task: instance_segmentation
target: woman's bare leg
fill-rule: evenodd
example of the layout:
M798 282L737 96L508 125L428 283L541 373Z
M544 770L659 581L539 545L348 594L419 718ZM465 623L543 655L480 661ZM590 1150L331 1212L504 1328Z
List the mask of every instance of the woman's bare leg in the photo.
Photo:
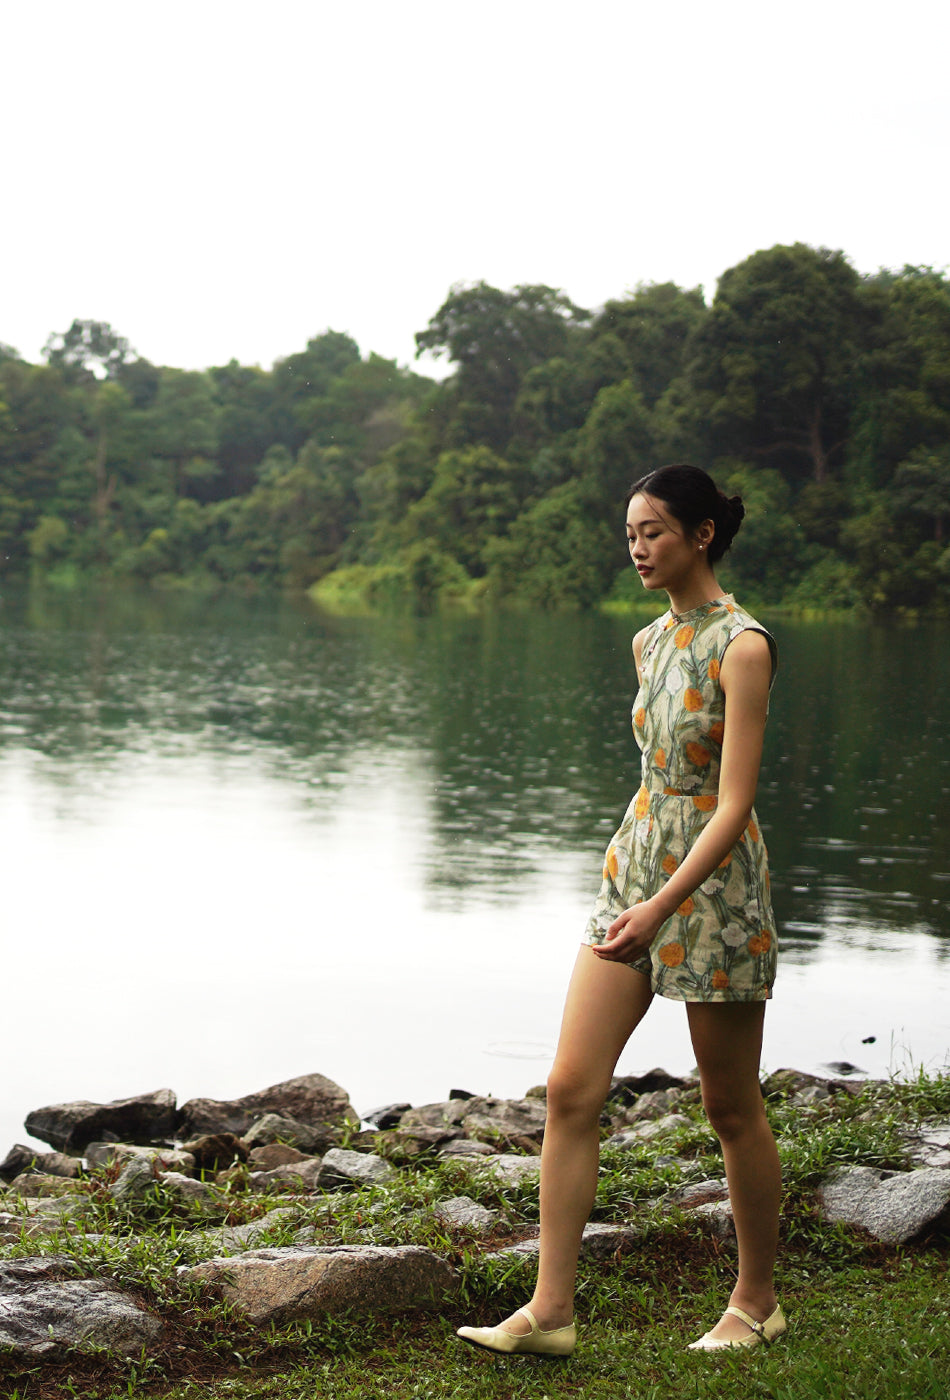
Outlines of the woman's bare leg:
M529 1306L542 1330L557 1328L571 1322L577 1263L582 1233L593 1204L597 1184L600 1116L619 1055L653 999L648 979L626 965L602 960L588 946L581 946L569 986L555 1061L548 1080L547 1117L541 1157L540 1211L541 1217L538 1282ZM529 1331L527 1320L517 1313L501 1325L517 1334Z
M690 1029L700 1074L704 1105L712 1126L720 1140L738 1242L739 1275L729 1301L763 1322L776 1307L773 1274L778 1242L781 1176L778 1154L765 1111L758 1078L764 1016L763 1003L687 1003ZM728 1339L749 1336L749 1329L738 1319L726 1314L712 1330L712 1335Z

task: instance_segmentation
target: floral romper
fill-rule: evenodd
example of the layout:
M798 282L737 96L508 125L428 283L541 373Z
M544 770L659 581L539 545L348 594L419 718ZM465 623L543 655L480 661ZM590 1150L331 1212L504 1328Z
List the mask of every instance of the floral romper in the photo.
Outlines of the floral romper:
M668 612L653 623L643 641L641 664L643 683L634 703L633 730L642 752L642 782L606 852L602 885L582 942L593 945L603 944L608 927L625 909L652 896L679 865L716 809L726 700L718 678L722 659L730 642L745 629L766 635L772 655L773 679L777 664L775 639L728 595L683 614ZM704 1002L765 1000L771 996L776 967L777 939L770 899L767 854L754 811L745 830L718 867L663 925L650 948L629 963L649 978L655 992L672 999Z

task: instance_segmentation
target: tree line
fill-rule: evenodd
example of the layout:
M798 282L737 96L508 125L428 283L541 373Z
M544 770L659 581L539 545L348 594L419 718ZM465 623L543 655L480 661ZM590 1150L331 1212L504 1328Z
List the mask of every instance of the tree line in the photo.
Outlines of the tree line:
M649 283L591 313L547 286L456 285L416 340L418 349L447 359L453 372L440 383L359 348L349 336L329 330L267 370L235 362L200 372L152 365L105 323L81 320L49 339L39 365L0 345L0 552L5 570L66 584L94 576L182 585L309 588L320 598L431 607L444 600L506 599L543 607L580 607L639 598L641 584L626 564L621 502L629 482L664 461L692 461L709 469L725 491L743 495L748 516L723 569L723 580L751 603L946 610L950 602L950 284L939 270L911 267L861 277L843 253L796 244L759 251L723 274L710 306L699 290Z

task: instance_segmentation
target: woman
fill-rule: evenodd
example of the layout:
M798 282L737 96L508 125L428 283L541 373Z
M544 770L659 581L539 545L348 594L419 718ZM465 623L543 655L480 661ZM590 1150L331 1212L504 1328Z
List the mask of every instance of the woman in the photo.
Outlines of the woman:
M607 851L602 885L570 982L557 1052L548 1084L548 1116L541 1161L541 1225L538 1281L531 1302L494 1328L460 1328L463 1339L494 1351L568 1355L574 1348L573 1298L580 1241L596 1192L600 1115L618 1057L657 994L685 1002L706 1112L721 1142L738 1244L739 1274L725 1313L692 1348L750 1347L781 1335L786 1325L773 1288L781 1182L777 1151L764 1111L758 1078L765 1002L771 993L777 951L766 856L753 809L771 684L778 661L774 639L715 582L714 566L728 548L745 512L739 496L727 501L706 473L687 464L660 468L635 483L628 495L626 525L631 558L647 591L666 591L671 609L635 636L633 650L640 686L632 720L642 755L642 783Z

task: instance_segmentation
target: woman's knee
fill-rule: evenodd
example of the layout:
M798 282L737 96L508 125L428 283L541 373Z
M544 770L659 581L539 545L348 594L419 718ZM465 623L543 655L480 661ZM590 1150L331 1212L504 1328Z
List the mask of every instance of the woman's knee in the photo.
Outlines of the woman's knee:
M603 1085L599 1076L592 1076L576 1066L554 1064L547 1081L547 1114L581 1120L588 1119L598 1122L605 1099L608 1086Z
M712 1128L720 1140L731 1141L742 1137L752 1127L757 1125L765 1112L760 1095L739 1095L726 1091L704 1089L703 1096L704 1108Z

